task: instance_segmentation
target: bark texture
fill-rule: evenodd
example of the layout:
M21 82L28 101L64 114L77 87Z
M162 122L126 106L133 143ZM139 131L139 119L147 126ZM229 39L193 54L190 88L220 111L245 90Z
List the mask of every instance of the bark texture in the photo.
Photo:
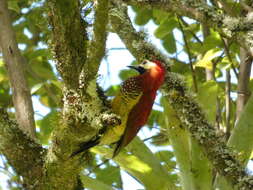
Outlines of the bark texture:
M24 67L25 61L21 54L19 49L17 43L10 16L8 9L6 0L0 0L0 45L2 49L3 57L7 68L10 81L13 92L13 101L15 109L16 118L20 128L29 135L33 138L35 138L35 127L34 114L31 97L30 90L27 81L25 77Z

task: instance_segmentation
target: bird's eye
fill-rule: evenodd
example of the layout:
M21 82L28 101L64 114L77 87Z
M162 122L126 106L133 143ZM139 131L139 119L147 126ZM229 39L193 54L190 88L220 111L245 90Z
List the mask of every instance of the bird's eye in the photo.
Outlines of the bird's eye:
M141 63L144 65L148 62L145 60Z

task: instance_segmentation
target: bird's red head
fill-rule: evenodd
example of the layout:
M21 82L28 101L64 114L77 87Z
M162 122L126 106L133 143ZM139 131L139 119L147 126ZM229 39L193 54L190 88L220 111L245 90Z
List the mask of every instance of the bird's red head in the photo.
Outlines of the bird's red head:
M157 71L162 75L166 74L165 73L165 69L166 70L162 62L158 60L154 60L150 61L148 60L144 60L141 64L132 66L128 66L128 67L136 70L141 74L143 74L147 72L153 71Z
M140 78L143 84L144 89L149 90L157 90L162 84L163 83L166 71L166 70L162 62L158 60L154 60L150 61L148 60L144 60L141 64L134 66L128 66L136 70L141 74L136 78Z

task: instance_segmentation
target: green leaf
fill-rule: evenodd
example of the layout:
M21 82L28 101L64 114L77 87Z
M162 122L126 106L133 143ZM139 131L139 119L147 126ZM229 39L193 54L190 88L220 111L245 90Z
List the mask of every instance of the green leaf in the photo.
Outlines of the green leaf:
M166 162L174 157L174 156L173 152L169 151L159 151L154 154L160 159L158 160L160 160L164 162Z
M16 0L8 0L8 9L12 10L18 13L20 13L20 8L18 4L18 1Z
M140 9L142 10L138 11L136 16L134 20L135 24L140 25L144 25L148 23L148 22L152 17L152 10L146 9Z
M128 152L129 150L133 154L128 154L124 151L123 151L113 159L125 170L140 181L148 189L160 189L158 190L176 189L174 183L171 182L170 175L164 169L161 165L159 160L148 148L139 138L135 138L127 147ZM98 146L91 149L92 152L96 153L108 158L111 158L111 154L110 154L108 149Z
M251 154L253 146L253 137L252 139L253 133L253 121L252 117L253 109L253 96L251 96L248 101L240 115L239 119L236 124L235 128L233 130L230 138L228 142L228 145L233 148L237 153L238 151L238 157L241 162L245 165L247 164Z
M119 87L121 86L118 85L113 85L109 87L106 91L106 96L115 96L118 91L119 91Z
M216 117L216 104L218 93L219 88L218 84L214 81L210 80L200 85L198 91L197 98L199 101L199 102L204 109L209 121L214 122ZM208 104L207 102L208 100Z
M156 37L161 39L165 37L169 34L173 32L172 31L178 24L178 23L174 17L172 17L172 18L164 20L155 31L154 34Z
M51 79L55 79L56 78L55 75L52 70L51 66L48 62L43 60L42 57L37 57L38 59L34 61L33 60L29 60L32 61L31 66L32 70L40 77L47 80Z
M39 57L41 57L52 58L48 56L50 56L49 50L48 52L48 49L39 49L37 50L34 51L34 50L29 53L29 59L32 59L30 60L35 59Z
M31 88L31 94L33 94L39 90L44 84L45 83L39 83L35 85Z
M165 131L162 131L160 132L156 135L152 136L152 138L151 143L156 146L168 146L170 143L168 135L165 133L163 132ZM162 125L161 127L163 127Z
M172 54L176 52L177 48L176 47L176 43L173 33L171 33L173 32L169 33L161 40L163 40L162 44L167 51Z
M159 24L160 23L166 19L168 18L169 14L170 13L157 9L153 9L153 18L155 21L155 22Z
M0 105L1 107L5 107L10 106L12 101L11 97L9 93L9 86L7 82L5 83L1 82L0 85Z
M214 49L212 49L206 52L202 59L201 59L194 65L197 67L203 67L211 70L212 68L212 60L220 55L220 49L216 48Z
M205 51L216 48L222 45L222 41L220 37L220 34L217 32L215 32L211 30L210 36L209 34L205 39L203 43L202 50L203 51Z
M40 128L39 138L41 143L44 144L48 144L48 140L54 127L58 125L59 116L57 111L53 110L45 116L42 120L37 121L37 123L36 123Z
M8 80L8 78L5 67L1 67L0 65L0 82L3 82ZM1 64L1 63L0 62L0 64Z
M129 70L121 70L119 74L119 77L124 81L129 78L134 76L138 75L138 72L137 71L132 69L127 69Z
M163 113L160 111L156 110L152 110L152 111L149 117L148 122L147 121L148 126L152 127L157 124L160 126L160 124L161 126L164 120Z
M112 166L108 164L106 164L106 167L102 169L100 168L98 168L100 169L95 171L96 175L96 179L97 179L102 182L106 184L111 186L116 183L117 184L116 186L120 187L120 181L121 183L120 175L120 171L119 167Z
M198 55L203 52L203 45L201 43L197 42L188 41L190 42L188 42L191 52L197 55Z
M94 179L90 177L84 175L80 175L82 183L83 183L84 187L89 188L91 190L115 190L112 187L106 184L101 181L97 180L99 179Z

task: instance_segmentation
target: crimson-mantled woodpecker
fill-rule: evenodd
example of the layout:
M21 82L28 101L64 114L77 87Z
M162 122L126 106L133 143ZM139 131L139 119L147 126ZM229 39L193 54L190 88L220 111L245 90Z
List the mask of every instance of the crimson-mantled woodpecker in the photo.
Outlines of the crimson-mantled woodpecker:
M116 142L116 148L115 148L113 156L115 156L119 153L121 149L130 143L132 139L136 136L141 127L146 123L154 102L158 88L162 85L165 75L165 69L163 65L160 61L156 60L151 61L145 60L140 64L136 66L129 66L129 67L138 71L139 75L129 78L125 81L123 83L117 95L112 101L112 108L113 112L121 117L121 124L117 126L107 128L104 133L93 139L80 145L80 148L71 155L73 156L90 148L96 145L108 145Z

